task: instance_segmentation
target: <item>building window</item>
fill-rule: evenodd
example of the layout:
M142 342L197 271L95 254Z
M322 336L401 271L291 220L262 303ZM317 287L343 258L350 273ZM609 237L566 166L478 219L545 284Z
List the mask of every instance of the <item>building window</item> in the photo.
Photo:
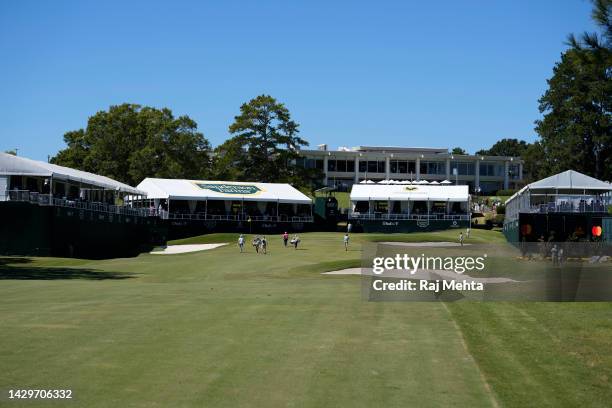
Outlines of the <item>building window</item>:
M455 168L456 170L458 175L473 175L475 174L475 170L474 163L470 162L455 162L451 163L451 175L454 175Z
M328 160L328 171L336 171L336 160Z
M421 174L438 175L442 175L446 174L446 162L429 162L425 161L420 163L420 170Z
M347 160L346 163L346 171L349 172L354 172L355 170L355 164L354 160Z
M359 161L359 172L364 173L367 171L368 164L367 161Z
M368 161L367 170L368 172L373 173L377 173L378 171L378 162L376 161Z
M480 176L487 176L504 177L504 165L496 164L498 163L493 163L481 162L479 166L479 172Z
M514 180L518 180L520 177L520 165L516 164L511 164L509 167L509 175L510 179Z

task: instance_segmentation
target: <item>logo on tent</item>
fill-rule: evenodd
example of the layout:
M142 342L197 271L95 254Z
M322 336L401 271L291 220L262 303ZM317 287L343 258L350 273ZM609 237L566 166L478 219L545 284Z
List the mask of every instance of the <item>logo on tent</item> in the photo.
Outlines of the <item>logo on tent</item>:
M239 195L250 194L255 194L263 190L254 185L223 184L216 184L196 183L197 186L202 189L207 189L216 192L224 194L235 194Z
M414 191L418 189L419 188L415 187L409 186L410 187L405 187L405 190L408 191Z

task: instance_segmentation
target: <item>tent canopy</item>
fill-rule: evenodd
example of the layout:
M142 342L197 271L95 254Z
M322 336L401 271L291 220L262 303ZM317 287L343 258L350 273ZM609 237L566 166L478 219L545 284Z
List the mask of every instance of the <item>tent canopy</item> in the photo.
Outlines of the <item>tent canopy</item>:
M467 202L469 198L468 185L453 186L441 185L367 185L357 184L353 186L350 196L351 201L372 201L381 200L404 201L438 201Z
M511 201L516 197L528 190L591 190L612 191L612 184L594 178L573 170L567 170L567 171L553 175L527 185L512 196L506 201L506 204Z
M612 186L610 184L586 175L573 170L567 170L567 171L548 177L530 184L528 185L529 189L558 189L603 190L611 190Z
M111 190L116 190L136 195L144 195L144 192L135 188L107 177L87 172L40 161L37 161L4 153L0 153L0 175L9 176L54 177L53 179L89 184L101 188Z
M145 178L137 187L147 192L147 198L153 199L196 200L208 200L267 201L285 203L312 204L312 200L289 184L246 182L234 182L176 179Z

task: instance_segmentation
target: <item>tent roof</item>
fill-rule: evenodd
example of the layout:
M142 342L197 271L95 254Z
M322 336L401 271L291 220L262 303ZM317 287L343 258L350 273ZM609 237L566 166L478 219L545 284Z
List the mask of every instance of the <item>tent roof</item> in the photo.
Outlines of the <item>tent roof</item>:
M573 170L567 170L567 171L548 177L530 184L529 185L529 189L563 189L612 190L612 185L603 181L594 178Z
M468 185L455 186L439 185L370 185L354 184L350 196L351 201L381 200L408 201L443 201L464 202L469 200Z
M107 177L87 172L53 164L29 159L4 153L0 153L0 175L18 175L29 176L52 177L56 179L84 183L106 189L118 190L132 194L144 195L144 192L135 188Z
M312 200L289 184L271 183L214 181L198 180L146 178L137 187L147 192L147 198L157 199L208 200L265 201L287 203L312 204Z
M532 183L525 186L505 201L506 204L514 199L528 190L549 189L572 190L593 190L612 191L612 184L602 181L573 170L569 170L564 172L556 174Z

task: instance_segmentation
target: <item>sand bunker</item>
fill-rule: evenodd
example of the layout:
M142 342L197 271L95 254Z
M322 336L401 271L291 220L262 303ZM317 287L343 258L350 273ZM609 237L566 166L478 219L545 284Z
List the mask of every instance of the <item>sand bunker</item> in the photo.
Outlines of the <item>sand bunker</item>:
M500 283L517 282L517 281L509 278L499 277L488 277L482 278L472 277L466 274L459 274L452 271L442 270L419 270L413 274L406 270L398 269L386 270L383 275L379 276L387 277L409 279L441 280L452 281L457 281L461 282L465 280L469 282L482 283ZM349 268L341 270L328 272L323 272L324 275L374 275L371 268Z
M213 244L199 244L177 245L171 245L164 248L163 250L150 252L152 254L179 254L186 253L195 252L214 249L228 244L226 243L217 243Z
M457 242L379 242L379 244L395 246L410 247L457 247L462 245ZM472 244L464 243L464 246L470 245Z

